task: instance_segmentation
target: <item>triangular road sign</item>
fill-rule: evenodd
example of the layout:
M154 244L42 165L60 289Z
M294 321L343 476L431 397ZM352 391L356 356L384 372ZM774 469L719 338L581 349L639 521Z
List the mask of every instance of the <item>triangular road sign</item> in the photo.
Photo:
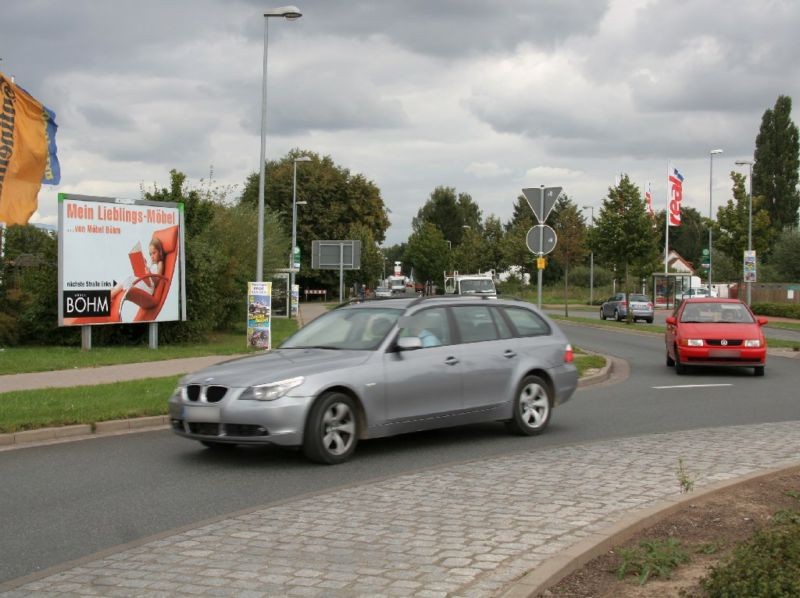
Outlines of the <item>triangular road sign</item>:
M562 187L540 187L536 188L528 188L522 189L523 194L537 219L540 223L544 223L555 204L562 191Z

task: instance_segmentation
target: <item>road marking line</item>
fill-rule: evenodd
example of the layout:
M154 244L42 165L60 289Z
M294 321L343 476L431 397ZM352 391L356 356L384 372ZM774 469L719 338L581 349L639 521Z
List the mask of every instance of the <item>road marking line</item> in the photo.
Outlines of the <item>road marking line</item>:
M719 384L703 384L683 385L665 386L661 386L651 387L654 389L673 389L696 388L723 387L733 386L733 384L725 383L721 383Z

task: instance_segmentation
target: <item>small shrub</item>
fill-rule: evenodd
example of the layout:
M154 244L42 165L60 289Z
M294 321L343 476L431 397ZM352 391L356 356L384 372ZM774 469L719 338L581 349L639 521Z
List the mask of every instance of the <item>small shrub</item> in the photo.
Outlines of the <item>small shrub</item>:
M694 480L684 467L683 461L680 457L678 460L678 468L676 474L678 478L681 493L688 493L692 491L694 487Z
M690 561L690 555L675 538L669 538L665 540L642 540L637 547L632 549L620 549L621 564L617 570L617 578L622 579L629 574L638 576L639 585L645 584L650 577L658 577L668 579L675 568L679 565Z
M708 575L701 580L701 586L710 598L721 598L745 596L756 598L761 597L793 597L800 596L800 514L796 511L784 511L776 514L770 527L759 531L748 541L737 547L729 558L711 569Z

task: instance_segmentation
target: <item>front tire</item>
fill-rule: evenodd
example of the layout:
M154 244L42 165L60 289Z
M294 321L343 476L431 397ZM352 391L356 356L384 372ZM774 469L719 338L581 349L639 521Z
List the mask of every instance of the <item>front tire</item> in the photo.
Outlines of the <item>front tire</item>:
M614 315L614 319L619 322L620 321L622 321L622 319L618 310L615 310Z
M672 367L675 365L675 361L669 354L667 349L666 354L666 364L668 367Z
M303 448L306 457L312 461L324 464L336 464L344 462L351 457L357 445L359 434L359 426L355 401L348 395L337 392L331 392L323 395L314 405L307 419L305 430Z
M603 309L601 307L600 312L600 319L604 321L606 320L606 317Z
M678 350L676 346L675 351L675 370L678 375L683 375L687 373L687 368L680 360L680 355Z
M546 428L549 423L552 411L552 400L550 388L546 382L538 376L528 375L519 384L514 398L513 413L513 418L507 422L507 427L515 434L528 436L541 434Z
M754 369L754 375L758 377L763 376L764 376L765 370L765 366L755 366Z

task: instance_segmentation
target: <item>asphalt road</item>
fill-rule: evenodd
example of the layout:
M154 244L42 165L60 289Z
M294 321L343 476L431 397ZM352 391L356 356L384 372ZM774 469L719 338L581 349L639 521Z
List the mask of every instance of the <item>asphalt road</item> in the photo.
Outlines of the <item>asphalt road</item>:
M765 378L755 378L749 370L736 371L700 370L680 377L664 365L663 342L661 337L562 324L573 343L630 361L629 377L579 391L570 402L556 409L550 429L542 437L522 438L508 435L501 424L486 424L363 442L352 461L335 468L310 464L298 451L273 448L241 448L229 454L216 454L165 430L0 452L0 477L4 488L0 496L0 583L137 539L240 510L319 491L414 470L504 454L535 451L555 445L570 445L596 440L705 427L800 419L800 407L795 399L796 359L770 358Z

